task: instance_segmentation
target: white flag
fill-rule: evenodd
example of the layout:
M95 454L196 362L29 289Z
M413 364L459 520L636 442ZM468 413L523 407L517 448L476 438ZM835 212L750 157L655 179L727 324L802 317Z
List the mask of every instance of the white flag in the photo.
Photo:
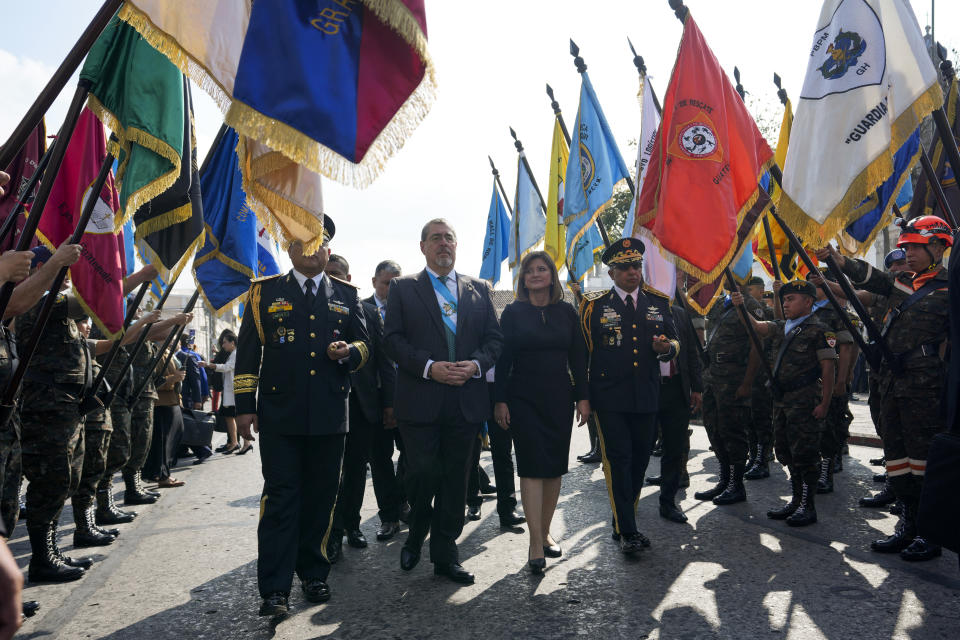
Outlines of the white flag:
M857 216L858 207L894 173L894 155L908 144L915 145L914 135L924 117L943 104L943 96L913 10L906 0L825 0L814 35L804 84L797 107L783 173L784 196L780 203L781 215L800 237L815 246L823 246ZM918 158L919 149L908 148L911 162Z

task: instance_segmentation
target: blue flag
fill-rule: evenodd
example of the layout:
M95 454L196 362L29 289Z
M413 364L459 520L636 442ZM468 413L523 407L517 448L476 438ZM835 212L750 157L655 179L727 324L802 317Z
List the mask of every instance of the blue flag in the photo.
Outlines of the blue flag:
M479 277L495 284L499 281L502 261L507 258L509 249L509 238L510 220L494 178L493 192L490 204L486 226L486 234Z
M510 265L514 272L514 286L515 288L521 259L538 244L544 238L546 229L546 215L539 192L532 177L526 167L524 160L524 154L521 150L518 160L518 171L517 184L514 205L514 212L509 239L509 249Z
M134 230L132 219L126 222L123 226L122 231L124 243L124 259L126 268L125 277L132 275L135 269Z
M257 218L246 202L237 154L238 134L226 126L200 180L202 193L208 194L204 203L204 243L194 259L194 273L197 285L210 308L219 315L244 298L250 286L251 279L257 277L260 267Z
M593 262L594 254L603 250L603 245L595 224L598 217L610 204L615 188L629 177L629 172L623 160L589 79L588 73L583 72L581 91L565 181L564 221L567 227L566 233L568 266L577 280L582 281Z

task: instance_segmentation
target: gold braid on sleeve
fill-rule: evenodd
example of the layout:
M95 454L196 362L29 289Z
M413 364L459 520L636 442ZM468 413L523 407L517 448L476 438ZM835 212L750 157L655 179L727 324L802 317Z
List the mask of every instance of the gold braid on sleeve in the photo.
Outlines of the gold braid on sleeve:
M249 301L253 315L254 320L261 346L265 344L265 337L262 324L260 304L261 298L261 287L260 283L254 283L250 290L250 297Z
M234 394L249 393L255 393L257 389L259 381L258 375L248 374L234 376Z
M591 332L590 321L594 304L594 300L588 300L585 298L581 301L580 310L580 315L581 329L588 348L588 352L592 353L593 349L592 333Z
M361 341L355 341L350 343L351 346L357 349L361 357L361 360L357 367L351 371L351 373L361 369L368 362L370 353L369 348L365 342Z

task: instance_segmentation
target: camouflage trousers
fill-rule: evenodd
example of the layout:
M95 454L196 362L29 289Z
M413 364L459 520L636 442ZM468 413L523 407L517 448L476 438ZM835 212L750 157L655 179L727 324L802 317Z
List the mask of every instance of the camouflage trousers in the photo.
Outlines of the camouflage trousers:
M140 398L132 409L130 436L130 456L123 468L124 475L133 474L140 470L145 463L149 452L153 434L153 410L155 399L151 398Z
M735 398L735 387L710 385L705 388L702 398L702 412L704 425L712 447L719 461L723 464L741 464L746 462L748 450L748 432L751 422L750 398Z
M798 474L806 483L815 484L819 475L821 440L822 434L825 428L824 422L813 417L814 404L801 407L785 406L775 403L773 418L776 459L783 465L791 468L791 473Z
M772 444L773 438L773 426L772 422L773 412L773 400L769 389L764 386L755 386L751 400L751 416L750 429L748 435L750 452L754 453L758 445L768 446Z
M830 459L840 454L849 435L849 427L854 417L850 411L848 395L844 393L842 397L832 396L825 422L826 423L824 433L821 439L821 453L823 458Z
M18 420L16 413L8 424L0 430L0 484L0 517L9 536L13 531L19 516L19 495L21 486L22 470L22 459Z
M104 475L112 433L110 430L103 430L103 423L84 424L84 455L82 471L78 487L73 496L74 505L86 506L95 499L97 489Z
M126 398L116 397L111 405L110 410L110 415L113 431L109 443L108 451L104 470L100 480L99 487L102 491L109 489L112 483L113 476L125 466L130 458L131 448L131 424L132 412L128 406Z
M883 435L881 423L881 404L880 384L877 375L871 372L868 378L868 386L869 392L868 405L870 410L871 418L874 424L877 435L883 440Z
M945 422L941 414L941 390L935 383L923 388L906 384L903 379L893 379L881 388L881 405L884 453L887 471L894 492L898 498L919 499L920 491L931 441L934 435L945 430ZM897 388L895 393L894 385L904 385Z
M49 401L32 403L30 394L25 390L22 414L22 460L24 474L29 482L26 494L29 526L42 526L56 521L65 502L77 489L81 477L84 454L83 428L77 405L64 403L50 406Z

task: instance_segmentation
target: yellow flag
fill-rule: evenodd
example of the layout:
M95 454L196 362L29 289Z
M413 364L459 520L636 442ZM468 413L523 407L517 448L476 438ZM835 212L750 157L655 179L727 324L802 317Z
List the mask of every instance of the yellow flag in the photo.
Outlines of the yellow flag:
M796 256L792 251L788 240L780 227L768 214L763 214L767 217L771 229L775 253L785 281L792 278L796 262ZM777 145L774 158L777 165L782 168L786 158L793 119L792 103L787 99ZM770 254L764 229L762 224L757 226L758 247L756 257L770 276L774 278L774 272L770 260ZM778 207L782 192L776 181L770 180L770 193L773 205ZM789 257L784 261L785 253Z
M564 183L569 155L569 149L558 120L556 120L553 135L550 165L550 174L548 192L546 218L545 251L551 255L558 270L565 265L566 255L565 227L563 221L564 189Z

